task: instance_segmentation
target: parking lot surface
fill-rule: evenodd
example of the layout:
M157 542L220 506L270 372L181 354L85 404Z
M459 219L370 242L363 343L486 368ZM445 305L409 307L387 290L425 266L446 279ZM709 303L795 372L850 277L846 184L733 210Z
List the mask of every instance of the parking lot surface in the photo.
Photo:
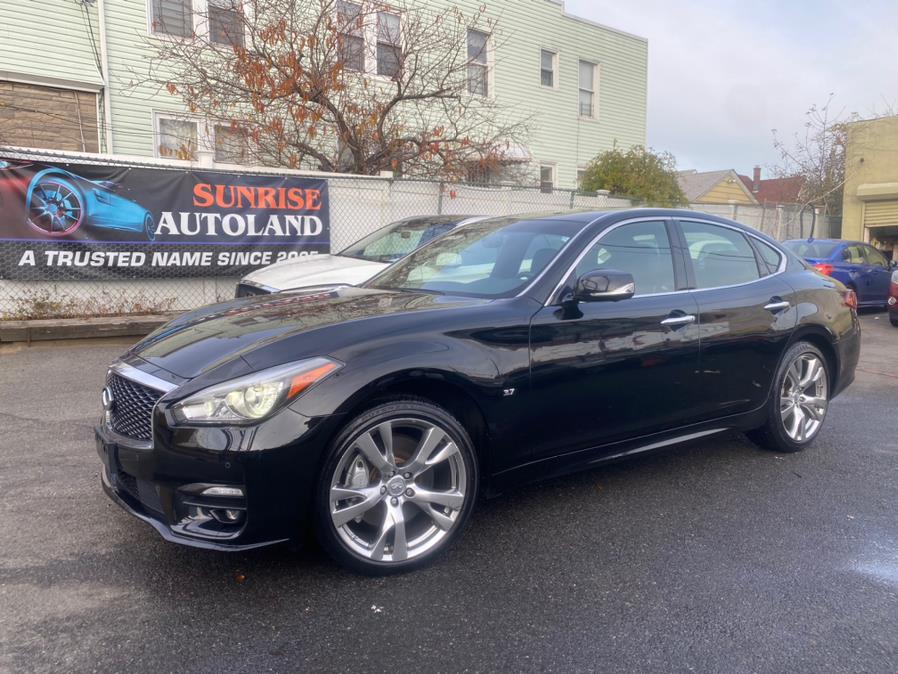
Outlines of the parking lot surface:
M762 452L741 436L726 436L507 493L478 507L462 540L432 568L385 580L360 577L336 568L313 543L298 552L280 548L230 555L167 544L148 526L123 512L102 494L92 435L106 365L128 345L123 340L0 346L0 671L218 671L571 671L882 672L898 670L898 334L883 313L863 316L863 352L856 383L832 404L824 430L812 448L796 456Z

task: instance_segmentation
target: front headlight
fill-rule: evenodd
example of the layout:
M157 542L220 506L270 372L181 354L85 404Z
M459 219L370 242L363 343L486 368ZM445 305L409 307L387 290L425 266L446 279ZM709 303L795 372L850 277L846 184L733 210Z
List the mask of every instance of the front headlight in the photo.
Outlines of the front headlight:
M185 423L246 424L260 421L341 367L340 363L328 358L319 357L269 369L244 377L219 384L203 390L173 405L171 410L176 420Z

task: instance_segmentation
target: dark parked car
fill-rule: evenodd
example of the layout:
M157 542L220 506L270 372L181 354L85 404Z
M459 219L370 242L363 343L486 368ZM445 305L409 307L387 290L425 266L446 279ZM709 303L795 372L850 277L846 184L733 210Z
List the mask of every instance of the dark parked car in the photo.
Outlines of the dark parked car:
M895 263L889 262L881 252L868 244L862 242L822 239L815 240L794 240L784 242L784 246L816 268L820 272L836 279L857 293L859 307L885 308L889 294L889 283Z
M222 550L241 550L299 538L305 525L313 524L323 545L341 563L369 574L400 571L424 564L458 537L481 491L493 494L505 488L731 430L746 431L763 446L781 452L800 451L819 434L831 400L852 382L861 344L854 294L838 282L814 272L774 241L733 222L688 211L634 210L486 220L460 227L406 257L360 287L239 299L183 315L140 342L111 367L103 397L106 419L95 429L104 487L113 499L172 541Z
M888 305L889 317L892 326L898 327L898 270L892 272Z

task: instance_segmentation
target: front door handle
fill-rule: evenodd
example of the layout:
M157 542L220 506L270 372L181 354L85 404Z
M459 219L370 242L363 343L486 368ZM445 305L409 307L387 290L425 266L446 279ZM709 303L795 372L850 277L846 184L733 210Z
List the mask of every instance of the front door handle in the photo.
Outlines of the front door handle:
M772 298L770 302L763 307L770 312L777 313L783 311L790 308L791 306L790 302L779 299L781 298Z
M662 326L674 328L691 324L696 321L696 315L676 315L661 321Z

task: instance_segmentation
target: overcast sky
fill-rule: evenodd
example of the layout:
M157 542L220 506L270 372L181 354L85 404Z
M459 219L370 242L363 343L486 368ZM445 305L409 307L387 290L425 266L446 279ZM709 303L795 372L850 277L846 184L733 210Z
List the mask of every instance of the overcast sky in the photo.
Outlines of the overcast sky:
M835 94L834 107L866 116L890 106L898 113L898 0L683 0L566 0L566 11L649 39L649 92L648 142L655 149L672 151L681 169L708 170L730 168L749 175L754 164L778 164L779 154L772 146L771 128L789 135L802 128L804 113L811 104L824 104L830 93Z

